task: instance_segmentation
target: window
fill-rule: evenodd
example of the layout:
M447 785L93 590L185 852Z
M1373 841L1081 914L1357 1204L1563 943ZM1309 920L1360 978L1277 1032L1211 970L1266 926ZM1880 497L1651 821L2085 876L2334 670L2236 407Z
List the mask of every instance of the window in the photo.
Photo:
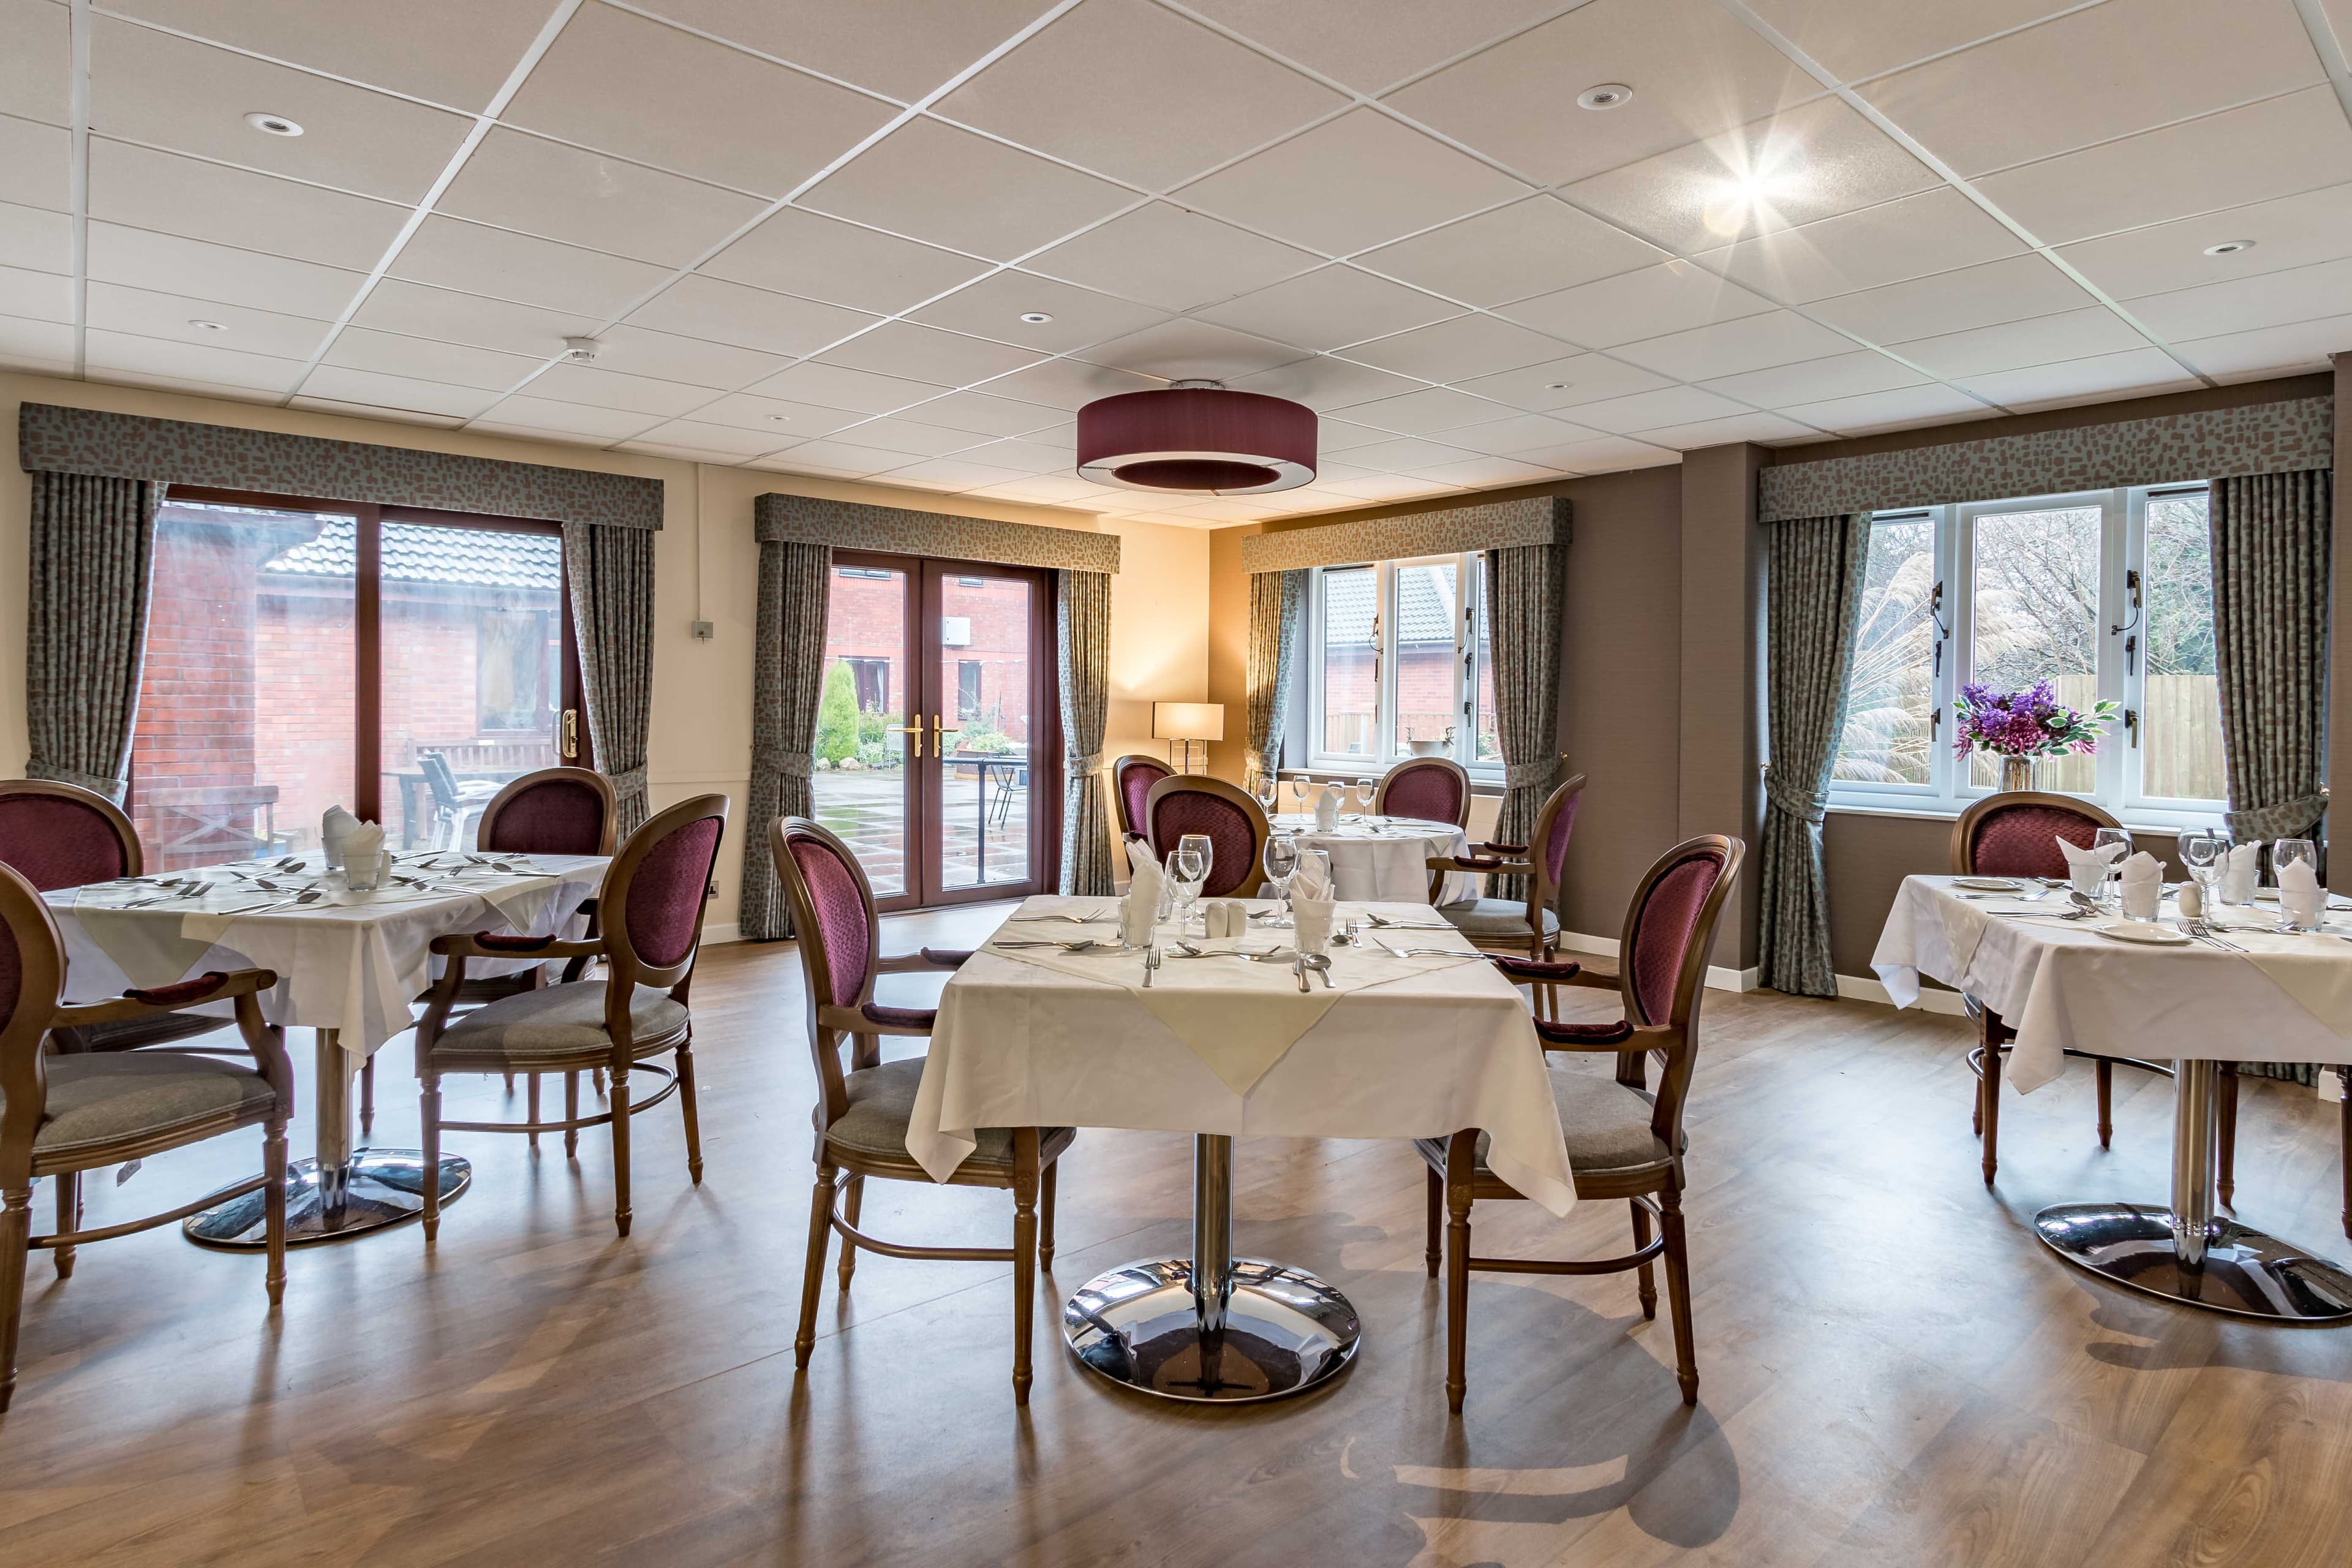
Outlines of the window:
M1833 769L1832 800L1839 805L1955 812L1995 785L1997 763L1982 755L1956 756L1953 702L1969 681L2008 690L2049 679L2060 700L2081 710L2107 698L2124 709L2095 755L2041 759L2036 787L2086 796L2130 823L2173 827L2211 821L2225 796L2211 609L2206 486L2126 489L1885 512L1874 519L1847 713Z
M1471 769L1498 773L1502 760L1496 732L1490 632L1485 613L1482 558L1474 553L1316 569L1310 599L1309 664L1312 766L1325 767L1385 766L1412 753L1448 755Z
M983 663L980 660L957 660L957 717L960 722L976 721L982 716L983 697Z
M886 657L862 657L849 656L841 659L851 670L856 703L859 712L869 714L890 713L890 660Z

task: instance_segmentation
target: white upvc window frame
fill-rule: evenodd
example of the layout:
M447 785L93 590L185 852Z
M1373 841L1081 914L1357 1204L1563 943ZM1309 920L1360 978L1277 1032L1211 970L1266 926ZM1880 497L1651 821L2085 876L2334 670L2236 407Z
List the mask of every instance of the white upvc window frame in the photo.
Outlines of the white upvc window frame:
M2100 592L2095 689L2099 699L2116 701L2125 712L2097 749L2095 791L2082 796L2109 810L2127 826L2175 829L2217 826L2225 809L2224 801L2149 796L2145 793L2139 714L2146 710L2145 617L2134 603L2147 579L2147 510L2149 498L2195 492L2200 484L2177 484L2115 489L1892 510L1874 515L1874 523L1927 519L1933 523L1936 577L1941 592L1931 639L1942 650L1931 685L1934 703L1927 784L1891 784L1832 781L1831 808L1953 816L1993 790L1971 784L1969 762L1954 753L1956 700L1974 668L1973 554L1977 521L1988 515L2095 506L2101 513Z
M1504 768L1499 759L1477 760L1476 693L1477 689L1476 616L1486 592L1484 554L1473 552L1315 567L1310 574L1304 656L1307 661L1308 742L1306 765L1313 772L1379 775L1412 755L1397 740L1398 637L1398 570L1404 567L1452 564L1456 571L1451 705L1454 742L1446 755L1465 767L1475 782L1500 784ZM1326 573L1367 569L1375 571L1375 707L1371 752L1357 754L1325 752Z

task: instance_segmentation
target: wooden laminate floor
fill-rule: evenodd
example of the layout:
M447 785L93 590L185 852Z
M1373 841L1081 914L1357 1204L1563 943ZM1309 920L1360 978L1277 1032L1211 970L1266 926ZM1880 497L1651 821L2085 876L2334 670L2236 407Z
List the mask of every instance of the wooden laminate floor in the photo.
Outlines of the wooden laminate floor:
M1439 1288L1423 1275L1422 1165L1401 1143L1241 1140L1236 1163L1238 1249L1308 1266L1349 1292L1367 1323L1360 1362L1327 1391L1272 1406L1208 1412L1147 1402L1092 1381L1050 1335L1060 1293L1111 1264L1186 1247L1191 1142L1174 1135L1087 1131L1064 1163L1058 1258L1041 1299L1037 1388L1025 1415L1011 1403L1008 1269L865 1257L846 1300L826 1281L819 1347L804 1377L791 1358L809 1192L811 1092L800 978L788 947L711 950L696 984L708 1178L690 1187L673 1106L638 1120L635 1237L612 1236L606 1139L591 1131L573 1166L558 1141L452 1134L478 1172L429 1254L415 1226L294 1256L283 1315L266 1316L259 1258L198 1252L171 1230L84 1248L71 1282L35 1258L16 1407L0 1424L0 1564L380 1563L1193 1564L2095 1564L2339 1568L2352 1561L2352 1331L2278 1331L2168 1307L2092 1283L2043 1253L2028 1222L2049 1201L2167 1193L2169 1085L2121 1072L2114 1152L2096 1148L2087 1070L2006 1107L2000 1188L1979 1185L1961 1022L1860 1005L1712 994L1690 1122L1691 1223L1702 1403L1678 1404L1667 1324L1640 1320L1632 1278L1474 1277L1467 1411L1446 1416ZM2342 1258L2333 1110L2289 1085L2248 1083L2238 1165L2242 1217ZM1006 1194L872 1184L864 1223L884 1237L993 1243L1011 1227ZM258 1136L152 1160L126 1187L93 1180L93 1223L164 1205L255 1166ZM1523 1203L1479 1207L1479 1250L1601 1253L1623 1240L1623 1206L1594 1203L1562 1223ZM383 1056L377 1142L414 1144L404 1040ZM889 948L975 936L995 915L973 910L893 921ZM502 1091L487 1079L453 1096L452 1117L494 1109ZM889 981L891 1000L916 1001L936 982Z

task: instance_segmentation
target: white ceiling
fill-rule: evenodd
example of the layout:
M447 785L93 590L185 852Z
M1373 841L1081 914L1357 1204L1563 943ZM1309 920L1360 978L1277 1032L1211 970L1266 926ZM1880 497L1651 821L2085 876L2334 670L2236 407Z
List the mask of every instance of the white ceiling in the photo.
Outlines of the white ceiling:
M2352 342L2352 0L412 0L375 7L289 0L0 0L0 363L45 372L827 477L860 479L1201 526L1674 461L1677 450L1737 439L1782 444L2316 368ZM1311 404L1325 416L1317 482L1275 497L1221 500L1105 490L1073 477L1073 412L1090 398L1202 374ZM1577 92L1612 80L1636 89L1622 108L1582 110ZM1767 168L1763 199L1726 201L1732 174ZM593 367L560 363L568 335L602 340ZM255 110L299 121L299 139L250 130Z

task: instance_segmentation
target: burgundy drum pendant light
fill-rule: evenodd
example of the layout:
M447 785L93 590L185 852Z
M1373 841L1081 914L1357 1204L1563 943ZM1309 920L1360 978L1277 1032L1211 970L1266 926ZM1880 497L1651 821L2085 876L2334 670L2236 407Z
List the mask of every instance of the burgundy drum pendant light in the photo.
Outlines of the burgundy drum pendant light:
M1128 489L1234 496L1282 490L1307 484L1316 476L1318 419L1312 409L1283 399L1228 390L1216 381L1177 381L1163 390L1121 395L1089 403L1077 412L1077 472L1094 482Z

